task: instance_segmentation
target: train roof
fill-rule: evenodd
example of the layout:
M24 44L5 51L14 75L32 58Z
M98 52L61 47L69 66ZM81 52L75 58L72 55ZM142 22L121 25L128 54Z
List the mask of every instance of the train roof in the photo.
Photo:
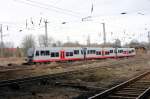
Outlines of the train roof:
M88 48L86 49L90 48L93 49L94 48L98 49L96 48L102 48L104 47L37 47L35 48L29 48L32 49L53 49L51 48L56 49L66 49L71 48L75 49ZM114 47L105 47L103 48L106 49L114 49ZM128 49L130 47L122 47L117 49L123 49L121 48L125 49ZM133 47L133 49L134 49L134 48Z

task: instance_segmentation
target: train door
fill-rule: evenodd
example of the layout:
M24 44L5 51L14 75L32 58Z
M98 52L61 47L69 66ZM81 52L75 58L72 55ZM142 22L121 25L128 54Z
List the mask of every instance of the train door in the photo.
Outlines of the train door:
M64 50L61 50L60 53L60 57L62 60L65 59L65 55L64 52L65 54Z

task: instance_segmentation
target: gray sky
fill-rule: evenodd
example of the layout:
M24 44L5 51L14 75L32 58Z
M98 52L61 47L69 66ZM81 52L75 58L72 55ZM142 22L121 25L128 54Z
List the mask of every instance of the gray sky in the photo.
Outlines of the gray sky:
M147 31L150 30L150 0L5 0L1 0L0 7L0 13L1 11L0 19L0 23L3 24L3 33L6 34L4 40L13 42L17 46L21 44L22 38L26 35L31 34L35 35L37 41L37 39L39 34L44 34L43 21L39 27L40 18L44 19L48 19L48 35L52 37L56 40L59 40L66 43L67 37L70 37L70 41L78 41L81 43L85 44L87 36L90 35L92 43L102 43L103 38L102 31L102 22L106 22L107 41L111 42L118 38L124 43L128 42L133 39L137 39L140 41L147 41ZM93 16L87 21L82 22L81 19L88 16ZM92 2L93 4L93 13L91 13ZM26 30L26 19L28 23L28 27ZM31 24L31 18L33 19L34 25ZM9 29L7 32L6 28L8 24ZM125 12L128 14L119 14ZM62 22L66 22L66 24L61 24ZM18 32L21 28L22 32Z

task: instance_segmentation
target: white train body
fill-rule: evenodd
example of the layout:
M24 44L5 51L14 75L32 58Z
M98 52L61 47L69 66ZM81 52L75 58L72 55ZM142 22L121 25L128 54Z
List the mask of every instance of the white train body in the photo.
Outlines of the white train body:
M110 58L123 57L127 57L134 56L136 55L135 50L134 48L107 48L91 47L82 48L80 47L41 47L39 48L31 48L29 49L27 55L28 53L28 62L38 63L41 62L46 62L63 61L73 61L77 60L92 59L97 59Z

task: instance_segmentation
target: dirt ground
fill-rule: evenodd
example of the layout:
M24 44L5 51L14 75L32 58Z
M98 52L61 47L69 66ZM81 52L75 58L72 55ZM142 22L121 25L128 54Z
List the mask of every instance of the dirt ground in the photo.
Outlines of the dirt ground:
M129 58L117 59L96 60L92 60L83 62L63 63L55 63L39 65L21 66L22 65L15 66L11 66L11 69L9 66L5 65L8 68L2 68L0 71L0 79L2 80L20 78L32 76L36 76L41 75L50 74L68 71L72 71L77 70L81 71L80 73L76 74L67 75L62 78L56 79L56 81L62 82L67 84L68 83L69 83L86 86L95 87L99 88L103 90L109 88L129 79L139 74L148 70L150 70L150 54L146 54L148 55L142 55L134 57ZM56 99L69 99L77 96L85 92L78 89L67 87L46 86L38 86L34 85L27 88L28 89L24 89L14 92L16 91L11 92L13 91L7 89L7 91L3 90L2 92L6 94L1 98L6 99ZM87 72L83 71L86 68L94 68L96 67L97 68ZM34 91L37 94L33 94ZM24 93L23 95L21 94Z
M25 57L19 58L15 57L11 57L9 58L0 58L0 66L7 66L7 64L11 63L16 64L20 64L24 62L25 62Z

